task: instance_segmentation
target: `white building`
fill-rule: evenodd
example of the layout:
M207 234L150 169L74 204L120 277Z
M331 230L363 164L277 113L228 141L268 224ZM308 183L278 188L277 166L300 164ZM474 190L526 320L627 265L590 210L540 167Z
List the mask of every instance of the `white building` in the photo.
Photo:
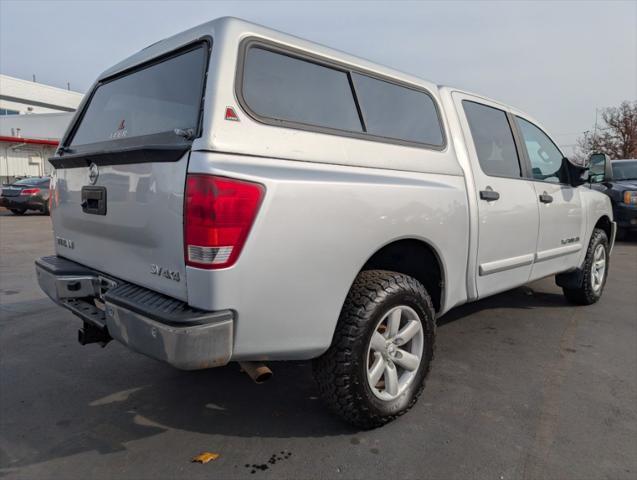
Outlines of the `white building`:
M84 94L37 83L0 75L0 183L6 183L20 177L31 176L39 176L49 174L52 168L47 159L54 154L56 148Z
M16 78L0 74L0 116L7 115L67 112L74 112L78 106L83 97L82 93L77 92Z

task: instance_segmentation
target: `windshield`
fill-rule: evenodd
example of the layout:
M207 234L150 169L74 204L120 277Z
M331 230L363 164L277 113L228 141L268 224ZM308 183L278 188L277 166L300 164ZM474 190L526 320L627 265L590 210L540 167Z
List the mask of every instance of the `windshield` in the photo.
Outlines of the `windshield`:
M94 92L69 145L72 146L91 144L169 132L173 135L175 129L196 130L198 126L206 64L207 44L199 44L197 47L99 85ZM175 135L175 141L183 140Z
M637 179L637 161L625 161L612 161L613 180L633 180Z

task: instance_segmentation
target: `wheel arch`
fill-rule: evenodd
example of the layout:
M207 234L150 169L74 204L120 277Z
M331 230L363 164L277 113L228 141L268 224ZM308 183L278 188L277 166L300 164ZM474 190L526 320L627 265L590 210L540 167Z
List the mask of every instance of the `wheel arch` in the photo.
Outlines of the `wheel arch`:
M425 239L413 237L405 237L392 240L378 247L375 252L371 254L355 275L367 270L387 270L405 274L411 276L421 282L431 297L436 313L442 311L445 304L445 279L447 278L445 264L438 248L431 242Z
M593 229L599 228L603 230L606 234L610 243L612 240L612 222L610 218L606 215L602 215L596 222ZM591 235L594 233L591 231Z

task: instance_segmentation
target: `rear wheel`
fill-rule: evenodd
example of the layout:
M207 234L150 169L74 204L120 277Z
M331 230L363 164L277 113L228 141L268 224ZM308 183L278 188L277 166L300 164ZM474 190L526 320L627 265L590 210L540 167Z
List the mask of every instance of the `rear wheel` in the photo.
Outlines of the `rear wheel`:
M431 300L423 285L412 277L394 272L375 270L362 272L355 281L347 297L339 319L331 346L326 353L314 362L314 371L321 395L331 410L350 423L362 428L374 428L389 422L409 410L415 403L423 388L433 355L435 334L434 311Z
M11 209L10 211L15 215L24 215L26 211L26 209Z
M564 294L568 301L575 304L584 305L589 305L595 303L601 298L608 274L609 258L609 245L606 233L600 229L595 229L591 237L584 262L582 280L580 285L576 288L563 288Z

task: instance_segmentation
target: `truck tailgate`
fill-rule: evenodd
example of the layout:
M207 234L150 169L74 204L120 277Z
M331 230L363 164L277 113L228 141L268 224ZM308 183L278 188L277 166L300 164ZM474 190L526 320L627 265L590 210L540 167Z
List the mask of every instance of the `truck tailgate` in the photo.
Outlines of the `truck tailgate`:
M56 250L59 255L108 274L146 287L186 301L185 268L183 248L183 194L189 153L185 153L178 161L116 165L92 166L98 169L98 176L94 186L101 187L106 194L104 214L88 213L82 204L82 189L91 185L88 167L62 168L57 170L53 183L52 220L56 238Z

